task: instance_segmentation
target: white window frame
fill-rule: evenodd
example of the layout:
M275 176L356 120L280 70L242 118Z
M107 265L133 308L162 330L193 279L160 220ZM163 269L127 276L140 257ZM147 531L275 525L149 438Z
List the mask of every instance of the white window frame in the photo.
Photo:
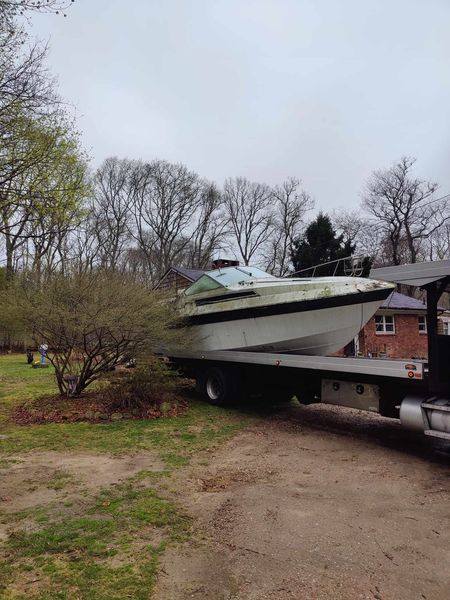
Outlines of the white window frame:
M450 335L450 321L443 321L443 335Z
M395 319L394 315L375 315L375 331L376 335L395 335L396 331L395 324ZM387 325L392 325L392 330L387 330ZM382 329L380 331L378 328L379 325L382 325ZM392 320L387 323L387 319Z
M419 317L418 315L418 329L420 334L427 334L427 321L426 316L424 316L420 315ZM423 325L423 328L421 328L421 325Z

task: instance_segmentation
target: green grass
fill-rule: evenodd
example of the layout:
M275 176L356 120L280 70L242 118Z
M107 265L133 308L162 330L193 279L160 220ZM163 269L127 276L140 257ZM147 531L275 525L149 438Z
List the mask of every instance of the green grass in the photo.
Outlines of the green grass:
M23 401L35 399L55 392L51 369L40 370L30 368L19 355L0 356L0 381L6 385L0 396L0 414L4 415L0 423L0 465L8 465L8 458L19 453L25 453L37 450L46 451L88 451L112 454L127 454L150 450L157 452L169 469L185 466L195 454L226 439L246 424L249 420L234 410L225 410L194 400L186 413L176 417L147 420L122 420L103 424L83 422L69 423L51 423L40 425L19 426L8 422L7 418L12 406Z
M53 598L97 600L132 598L149 598L155 580L159 556L169 544L182 542L188 539L191 528L191 520L182 514L174 504L158 496L154 490L138 484L133 479L128 482L111 490L104 490L93 503L83 516L70 517L47 524L38 531L19 531L9 539L5 547L5 558L0 563L0 597L5 599L32 598L41 600ZM41 584L35 593L26 592L13 582L26 581L29 574Z
M7 414L15 404L56 392L50 369L31 369L18 354L10 356L0 356L0 372L1 382L5 381L7 391L3 390L0 399L0 412L3 416L0 426L2 436L0 440L0 461L4 461L13 454L30 452L34 450L49 451L88 451L113 454L135 453L139 451L152 450L157 452L169 469L186 465L194 454L227 438L244 425L248 420L234 410L225 410L193 400L187 413L176 417L151 420L124 420L102 424L85 422L69 423L52 423L41 425L18 426L7 422Z
M16 426L5 421L12 405L56 392L51 369L33 369L24 363L23 357L16 355L0 356L0 381L7 385L0 395L0 413L4 415L3 424L0 419L1 433L6 438L0 438L0 460L6 460L8 455L36 450L75 451L83 450L104 453L120 454L148 450L156 450L169 467L185 466L193 454L227 438L246 423L247 419L234 410L226 410L211 406L201 402L193 401L187 413L177 417L152 420L124 420L102 424L93 424L85 422L21 426Z
M31 369L20 355L0 356L0 465L4 476L10 464L17 460L14 455L20 454L26 467L27 454L35 451L88 452L127 455L148 451L159 456L166 466L161 472L142 471L126 482L103 490L94 498L78 487L68 496L65 488L73 482L68 474L60 469L48 480L32 481L33 486L43 486L64 494L61 501L1 516L0 522L11 527L14 532L0 548L0 598L7 600L54 600L59 599L102 600L132 598L142 600L150 598L158 568L159 558L169 544L181 544L190 537L193 528L190 520L177 505L162 495L173 471L188 465L201 451L212 448L224 441L245 425L250 420L233 410L223 410L194 400L185 414L176 417L151 420L124 420L102 424L77 423L16 426L7 419L13 405L56 393L52 369Z
M21 402L34 399L40 396L55 394L58 390L56 384L53 367L42 369L34 369L26 363L25 355L12 354L10 355L0 355L0 419L6 417L12 406Z
M46 483L46 487L53 490L58 491L63 489L69 484L73 482L73 478L71 474L66 472L62 470L57 470L53 475L51 479Z
M123 454L149 450L155 450L164 462L171 468L185 465L195 453L212 446L227 438L244 425L248 420L234 411L220 409L194 400L186 414L171 418L164 418L153 420L125 420L104 424L94 424L82 422L75 423L22 426L8 425L1 430L6 437L0 440L0 460L5 460L9 455L37 450L70 451L88 451L113 454ZM189 428L195 428L195 433L183 437L183 432L189 432Z

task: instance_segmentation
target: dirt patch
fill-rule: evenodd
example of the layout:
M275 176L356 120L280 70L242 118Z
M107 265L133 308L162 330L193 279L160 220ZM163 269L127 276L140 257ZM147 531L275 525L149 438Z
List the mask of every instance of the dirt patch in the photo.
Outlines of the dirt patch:
M3 542L5 542L8 538L9 537L8 532L6 525L0 524L0 543Z
M101 489L125 480L142 471L164 471L165 465L156 455L147 452L131 456L119 457L87 453L34 452L25 456L14 456L14 461L7 468L0 470L0 488L1 492L0 511L10 513L47 505L56 501L60 504L63 500L68 506L74 498L78 499L84 495L95 493Z
M249 471L244 469L238 470L224 469L205 479L199 479L199 490L203 492L219 492L227 489L235 485L253 484L259 481L268 481L276 475L276 470L269 470L266 472L259 472Z
M440 444L402 431L395 421L343 409L310 406L271 415L236 437L211 457L207 467L200 464L181 476L177 486L179 503L186 507L199 524L199 542L180 549L172 548L165 554L155 596L157 600L211 599L262 600L312 599L441 600L448 597L450 549L449 528L449 456Z

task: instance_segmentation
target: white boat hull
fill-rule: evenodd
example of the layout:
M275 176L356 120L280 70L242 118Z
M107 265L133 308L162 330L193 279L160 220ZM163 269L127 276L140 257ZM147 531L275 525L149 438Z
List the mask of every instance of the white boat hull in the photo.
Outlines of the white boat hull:
M192 325L189 329L192 334L192 349L208 351L229 349L271 352L285 352L314 355L325 355L334 353L342 348L352 340L376 311L380 304L379 300L371 302L359 303L335 307L263 316L196 325Z

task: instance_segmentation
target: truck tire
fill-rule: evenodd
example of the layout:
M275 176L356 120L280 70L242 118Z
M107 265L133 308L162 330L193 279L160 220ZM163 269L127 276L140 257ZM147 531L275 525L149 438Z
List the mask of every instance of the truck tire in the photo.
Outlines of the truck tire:
M241 396L241 390L239 372L234 369L219 367L210 367L198 375L197 380L197 389L206 400L211 404L219 406L224 406L239 401Z

